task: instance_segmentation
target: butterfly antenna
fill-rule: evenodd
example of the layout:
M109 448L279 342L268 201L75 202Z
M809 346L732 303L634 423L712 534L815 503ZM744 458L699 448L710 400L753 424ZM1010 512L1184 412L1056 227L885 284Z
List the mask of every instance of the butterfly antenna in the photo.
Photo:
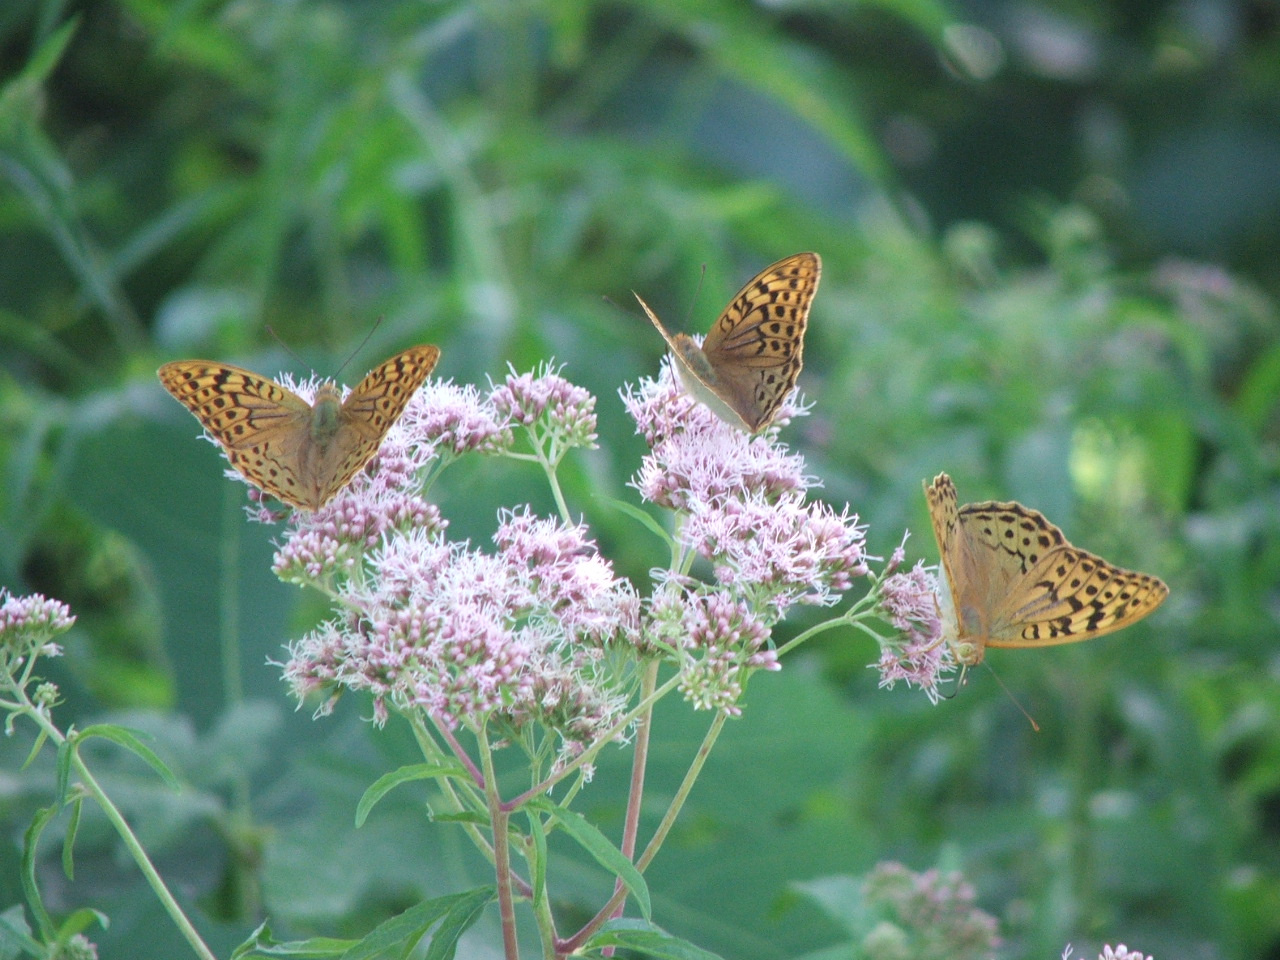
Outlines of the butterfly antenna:
M705 261L701 266L699 280L682 328L686 330L689 328L695 304L699 298L705 278L707 268Z
M266 329L277 342L286 352L290 356L301 366L314 370L310 365L303 360L285 341L271 325L267 324Z
M340 374L356 355L362 351L378 328L381 324L383 317L379 316L361 342L348 356L339 367L335 374L335 377Z
M987 666L996 681L1009 698L1026 718L1030 724L1034 732L1040 732L1041 729L1037 723L1031 715L1016 698L995 670L988 663Z

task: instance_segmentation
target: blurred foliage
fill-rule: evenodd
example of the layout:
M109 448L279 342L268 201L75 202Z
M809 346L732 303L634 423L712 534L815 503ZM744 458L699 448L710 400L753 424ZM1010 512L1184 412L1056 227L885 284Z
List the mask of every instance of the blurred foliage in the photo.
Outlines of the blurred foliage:
M934 557L919 484L945 468L967 500L1016 498L1045 512L1078 544L1167 579L1172 598L1138 628L1082 646L992 655L992 666L1042 727L1036 734L986 670L937 708L906 692L876 692L865 640L835 637L753 685L746 717L729 725L672 840L650 872L658 922L731 958L779 958L829 949L847 934L790 883L865 873L878 861L960 866L976 881L979 905L1001 919L1007 957L1045 957L1116 940L1167 957L1280 957L1280 271L1280 8L1268 0L1075 3L1065 0L945 7L927 0L733 2L729 0L495 3L6 0L0 25L0 584L64 598L81 617L63 664L64 723L131 707L192 785L179 799L106 750L110 786L219 946L239 942L265 912L280 931L354 936L407 904L484 880L448 828L429 828L408 791L354 832L355 800L387 765L412 756L394 729L372 732L351 703L323 723L279 712L282 691L270 659L319 612L270 576L270 532L243 523L239 490L152 373L163 360L207 355L266 372L310 366L349 380L400 346L438 342L441 375L474 382L553 357L600 398L601 449L566 472L567 492L626 575L641 581L657 560L602 498L624 497L641 449L615 397L620 385L654 373L664 345L627 301L637 289L672 323L701 330L742 281L778 256L813 248L825 258L802 382L815 410L786 431L837 504L849 500L886 554L911 527L910 556ZM57 908L90 904L113 916L102 957L175 957L182 947L98 824L86 817L74 884L50 860L40 878ZM447 476L438 496L456 531L487 538L497 505L521 502L529 477L504 466ZM18 771L27 743L7 741L0 905L19 902L15 838L47 793L49 770ZM660 713L652 790L672 790L706 723L679 708ZM606 888L595 866L572 860L555 881L565 917L592 912ZM626 766L607 757L586 798L604 829L619 829ZM497 941L487 917L470 955Z

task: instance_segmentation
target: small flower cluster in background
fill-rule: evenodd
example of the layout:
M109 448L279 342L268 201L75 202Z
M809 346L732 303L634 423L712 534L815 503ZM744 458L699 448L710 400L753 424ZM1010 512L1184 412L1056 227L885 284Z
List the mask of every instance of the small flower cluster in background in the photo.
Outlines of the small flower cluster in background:
M6 588L0 587L0 676L3 686L9 688L17 702L25 697L25 689L35 676L34 671L39 657L61 657L63 650L54 638L70 629L76 619L67 605L37 593L25 596L13 596ZM58 701L58 689L52 682L39 682L32 695L32 701L36 708L46 712ZM6 722L6 731L11 731L12 713ZM14 702L5 697L6 705Z
M3 651L6 659L16 658L20 661L34 654L57 656L62 652L57 644L51 642L53 637L66 631L76 621L67 605L56 600L51 600L38 593L19 597L12 596L7 589L0 587L0 637L3 641Z
M1105 945L1102 951L1098 956L1098 960L1153 960L1152 956L1146 956L1140 951L1132 951L1123 944L1117 946ZM1062 955L1062 960L1072 960L1072 947L1069 943Z
M898 956L924 960L979 960L990 956L999 943L995 918L976 907L976 894L971 884L958 872L931 870L916 874L897 862L878 864L863 882L862 892L866 905L881 918L862 939L863 955L870 957Z

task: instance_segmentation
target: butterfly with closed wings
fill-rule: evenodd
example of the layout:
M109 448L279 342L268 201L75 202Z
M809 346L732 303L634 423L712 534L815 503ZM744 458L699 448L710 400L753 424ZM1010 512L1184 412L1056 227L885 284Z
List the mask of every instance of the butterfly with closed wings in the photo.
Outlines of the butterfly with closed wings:
M667 342L678 363L677 370L686 390L727 422L754 434L767 428L794 387L802 367L803 339L810 309L820 279L821 261L816 252L794 254L764 269L738 292L716 321L700 347L686 333L670 334L647 303L635 294L646 314Z

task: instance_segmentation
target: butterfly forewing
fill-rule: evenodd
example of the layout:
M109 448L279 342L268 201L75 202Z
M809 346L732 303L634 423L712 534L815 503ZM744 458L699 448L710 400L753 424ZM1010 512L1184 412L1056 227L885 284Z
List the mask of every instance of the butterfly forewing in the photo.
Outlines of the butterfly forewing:
M281 385L244 369L211 361L179 361L163 365L158 372L162 384L195 415L225 450L230 463L249 481L286 503L314 511L332 498L374 456L384 436L438 360L439 352L435 346L419 346L401 353L371 372L343 403L333 385L322 385L317 391L314 407Z
M368 373L343 402L341 418L344 423L350 423L368 435L380 438L398 420L409 401L438 361L440 351L435 346L421 345L398 354Z
M311 407L299 397L275 382L236 366L196 360L166 363L157 373L164 387L189 409L224 447L235 448L257 441L263 432L289 425L294 417L305 416Z
M374 455L390 427L399 419L410 399L436 364L440 352L435 346L423 345L397 355L369 373L346 398L339 411L336 441L327 448L329 460L316 476L321 502L327 501L347 484L351 479Z
M1038 512L1015 502L985 502L960 506L951 478L941 473L925 491L950 597L948 632L962 663L979 663L985 647L1045 646L1082 640L1117 630L1146 616L1162 602L1169 590L1157 577L1121 569L1082 549L1071 546L1061 531Z
M644 301L640 300L642 307L666 340L681 366L682 380L688 373L721 403L717 404L700 395L721 417L754 433L764 429L773 421L783 401L795 385L802 366L803 340L810 308L820 277L821 263L817 253L799 253L771 265L746 284L730 302L711 329L700 349L684 334L671 335Z

